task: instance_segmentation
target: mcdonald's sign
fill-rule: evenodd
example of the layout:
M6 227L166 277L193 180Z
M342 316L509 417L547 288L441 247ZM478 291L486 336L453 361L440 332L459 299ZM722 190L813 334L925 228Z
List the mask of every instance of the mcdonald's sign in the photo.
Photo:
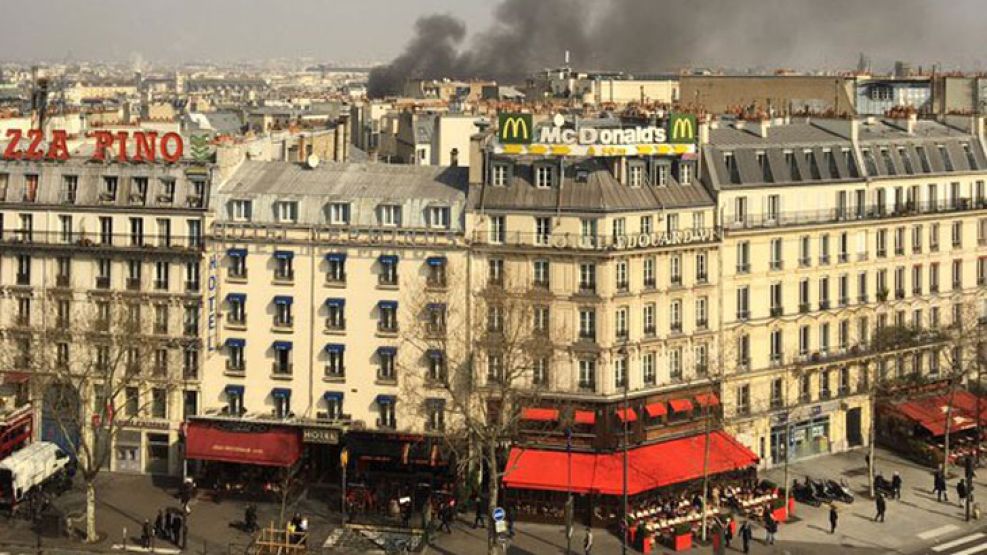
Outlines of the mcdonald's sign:
M498 129L497 134L499 142L503 144L531 144L533 133L534 132L532 114L502 113L498 115Z
M697 138L696 134L697 126L696 116L688 114L672 114L669 119L668 136L668 142L674 144L694 144Z

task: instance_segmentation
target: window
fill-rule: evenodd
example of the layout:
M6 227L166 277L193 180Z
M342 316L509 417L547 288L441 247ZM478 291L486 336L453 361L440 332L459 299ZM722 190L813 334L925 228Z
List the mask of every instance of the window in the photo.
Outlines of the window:
M400 227L402 222L402 208L400 205L390 204L385 204L378 206L377 212L378 224L387 227Z
M542 246L548 245L549 243L551 232L551 217L535 217L535 244Z
M804 403L811 401L811 376L804 374L799 377L799 402Z
M340 331L345 330L346 326L345 311L345 299L328 299L326 302L326 310L327 314L326 323L326 329L332 331Z
M349 203L330 203L328 207L328 223L331 225L347 225L350 221L350 207Z
M832 393L830 387L830 379L831 371L826 370L819 373L819 399L830 399Z
M728 173L730 184L737 184L741 183L741 178L737 162L732 152L723 152L724 163Z
M781 364L783 359L783 349L782 330L772 330L770 336L770 360L774 365Z
M947 172L953 172L954 168L952 160L949 152L945 145L937 145L944 163Z
M749 293L750 291L748 286L742 286L737 289L736 294L737 311L736 316L738 321L744 321L750 318L749 305Z
M63 175L62 180L63 185L62 202L66 204L75 204L77 198L78 180L78 176L74 175ZM0 180L5 181L5 176L0 178Z
M554 184L555 169L554 165L540 164L535 166L535 186L538 188L551 188Z
M846 263L849 259L849 238L847 232L842 232L839 236L839 253L838 255L840 263Z
M501 286L504 282L504 260L499 258L488 259L488 284L495 286Z
M59 215L59 224L60 232L59 237L61 242L65 244L70 244L74 241L73 232L73 219L71 215Z
M849 277L846 273L839 276L838 283L838 302L841 307L845 307L849 305Z
M819 281L819 310L828 310L830 307L830 299L829 295L830 287L829 277L822 277Z
M428 431L444 431L445 399L425 399L426 418L425 426Z
M581 359L579 362L579 389L584 390L591 391L595 390L596 364L595 360L585 359Z
M488 223L489 235L489 239L491 243L501 244L504 243L506 234L505 217L503 216L490 216Z
M294 201L276 201L274 204L275 220L279 223L296 223L298 216L298 203Z
M426 213L429 227L440 229L450 229L450 208L446 207L433 207L429 207Z
M171 221L166 218L161 218L156 220L156 225L158 232L158 247L170 247L171 241Z
M915 265L912 269L912 274L911 278L912 284L912 293L915 295L922 295L922 265Z
M774 223L779 221L780 214L781 198L779 194L773 194L767 196L766 217L767 221Z
M547 306L537 306L533 308L533 329L535 333L542 334L548 334L550 323L550 308ZM619 309L618 312L618 322L620 318L620 311L624 310L623 323L625 333L626 335L627 318L626 309ZM619 327L618 329L618 335L620 334Z
M707 375L709 367L708 346L701 343L694 346L693 355L694 358L695 372L697 376L702 377Z
M639 163L630 163L628 169L628 184L632 187L641 187L644 182L644 165Z
M96 287L100 289L107 289L110 287L111 273L111 259L101 258L97 260L97 268Z
M734 199L734 223L742 225L746 225L747 221L747 197L743 196L739 196Z
M127 260L128 274L126 285L128 290L140 290L141 284L142 264L140 260Z
M29 326L31 322L31 297L19 297L17 300L18 311L17 316L17 323L21 326Z
M493 163L491 171L491 183L493 186L502 187L506 186L508 182L508 165L501 163Z
M683 375L682 372L682 347L676 347L671 349L668 351L669 363L669 375L672 380L681 380Z
M627 261L622 260L617 262L615 266L616 282L616 289L620 292L625 292L629 289L628 270L628 265Z
M345 266L346 258L345 254L339 253L331 253L326 256L327 266L327 283L342 284L346 282L346 275Z
M708 328L708 315L707 311L708 303L708 297L702 296L697 298L695 303L696 319L696 329L700 330L704 330Z
M670 258L670 282L672 286L682 286L681 261L681 254L673 254Z
M626 236L626 219L622 217L618 217L613 219L612 224L613 238L615 242L619 238Z
M376 380L387 382L396 380L395 365L396 350L393 348L380 348L377 352L378 364ZM442 377L440 372L437 376ZM439 359L440 364L443 362Z
M679 173L678 180L681 185L691 185L692 181L692 167L691 163L682 161L680 160L678 164L678 169Z
M249 222L252 218L252 201L240 199L230 200L229 210L231 219L238 222Z
M378 305L379 314L378 327L378 331L388 333L394 333L398 331L397 314L397 303L392 301L381 301Z
M176 183L174 179L167 177L161 179L161 192L158 198L159 202L166 204L171 204L174 200Z
M962 248L963 221L957 221L952 223L951 228L952 247L956 248Z
M243 387L232 387L228 386L226 389L227 403L227 413L235 415L242 415L245 411L243 403ZM131 388L135 390L135 400L136 398L136 388Z
M640 233L643 234L649 235L653 233L653 219L651 215L647 216L640 216Z
M117 192L118 178L115 176L103 176L103 186L100 195L100 200L104 202L113 202L116 200ZM35 175L35 180L37 179Z
M288 328L293 325L292 304L293 302L292 297L282 296L276 296L274 299L275 310L273 326L277 327Z
M905 248L905 229L903 226L895 228L894 242L894 246L895 254L900 256L904 254Z
M656 306L654 303L646 303L642 309L642 320L643 332L646 337L654 337L656 333L656 320L655 322Z
M747 334L742 334L737 339L737 363L738 369L745 370L750 369L750 336Z
M377 402L379 409L378 427L386 429L395 429L396 427L395 404L393 398L385 399L378 397Z
M770 285L770 313L772 317L778 317L784 315L783 302L783 286L782 282L775 282Z
M800 266L807 267L811 265L810 244L810 236L805 235L800 238L799 261Z
M704 284L708 282L707 265L707 256L705 252L700 252L695 254L696 274L696 282L699 284ZM676 259L680 255L675 255L672 259Z
M764 151L756 151L756 160L761 172L762 181L765 183L771 183L774 181L770 163Z
M294 252L289 251L274 251L274 258L275 265L274 270L274 279L280 281L290 281L294 280L293 261Z
M154 307L154 317L153 330L156 335L167 335L169 327L169 309L167 304L156 304Z
M771 240L770 247L770 270L779 270L783 269L783 253L782 249L783 243L781 238L775 238Z
M824 354L828 353L830 345L830 327L829 323L822 323L819 328L820 344L820 352Z
M673 299L670 303L670 329L672 333L682 333L682 301L679 299Z
M627 386L627 358L623 357L614 359L613 363L614 369L614 382L615 388L623 388Z
M811 344L810 329L808 325L804 325L799 327L799 354L804 357L808 355L811 348Z
M504 364L502 355L495 353L487 354L487 381L490 383L500 383L504 378Z
M202 246L202 229L200 220L186 220L187 230L187 246L190 248L198 248Z
M665 186L668 184L669 168L668 164L660 164L660 163L655 166L657 172L656 181L656 185L661 186Z
M596 337L595 330L596 314L594 309L590 308L581 308L579 311L579 340L595 341Z
M341 378L345 376L345 349L343 345L334 344L330 344L325 346L326 359L326 363L324 368L325 376L332 378ZM380 379L379 374L377 379Z
M655 266L655 257L647 257L642 260L642 267L643 287L646 289L654 289L656 285Z
M550 266L548 260L541 259L533 261L533 282L536 287L545 288L549 288L550 284Z
M830 263L830 238L829 234L824 234L820 236L819 253L819 263L822 265L826 265Z
M99 218L100 230L100 244L105 245L113 245L113 222L111 217L100 216ZM22 228L23 230L23 223Z
M962 279L963 262L960 258L952 262L952 290L959 290L963 288Z
M737 274L748 274L750 271L750 260L749 256L750 252L750 245L749 241L742 241L737 243Z
M736 408L737 414L744 415L749 414L751 409L750 404L750 388L749 384L744 384L736 387Z
M579 286L580 292L586 293L589 292L595 292L596 288L595 284L596 282L596 265L592 263L580 263L580 277Z
M645 385L653 386L656 382L655 354L652 352L647 352L642 355L641 363L642 371L642 380Z
M57 265L56 270L56 287L69 287L71 282L71 257L65 256L60 256L56 258Z
M882 258L887 256L887 229L878 229L876 236L876 256Z
M783 395L783 378L777 378L772 380L771 385L770 407L773 409L781 408L784 404Z

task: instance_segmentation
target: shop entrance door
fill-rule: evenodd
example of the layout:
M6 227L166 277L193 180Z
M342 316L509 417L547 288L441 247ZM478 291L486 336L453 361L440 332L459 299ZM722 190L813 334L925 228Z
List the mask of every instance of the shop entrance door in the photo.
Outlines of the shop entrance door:
M846 413L846 430L849 447L855 447L863 445L861 426L861 408L857 408L849 409Z

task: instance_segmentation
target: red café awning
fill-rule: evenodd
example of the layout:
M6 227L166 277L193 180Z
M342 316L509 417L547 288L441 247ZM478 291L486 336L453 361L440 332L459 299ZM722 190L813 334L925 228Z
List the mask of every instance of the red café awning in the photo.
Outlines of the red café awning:
M666 407L665 402L655 402L645 406L645 410L650 418L657 418L666 415L668 411Z
M698 405L703 408L711 407L719 405L719 399L715 393L703 393L701 394L697 394L695 398Z
M574 423L584 425L594 425L596 421L596 416L594 411L576 410L574 413Z
M692 410L693 406L691 401L687 399L673 399L668 402L673 412L687 412Z
M213 423L193 421L188 423L186 430L186 457L190 459L220 461L225 462L287 467L297 462L301 455L302 442L300 433L297 429L270 427L263 431L237 431L226 429Z
M569 467L567 452L531 449L513 448L509 455L504 481L507 487L522 489L566 491L568 484L572 491L581 493L594 492L606 495L617 495L623 492L623 452L599 454L573 453L571 468L572 481L568 482ZM705 436L701 434L633 449L628 452L628 494L634 494L699 478L703 475L703 457ZM756 464L758 460L756 455L722 430L710 434L709 473L713 475L749 467Z
M629 408L627 409L620 408L615 411L616 417L622 421L620 422L633 422L637 421L637 415L634 409Z
M526 421L549 422L556 422L559 418L559 412L557 409L541 408L523 408L521 415L521 419Z
M946 429L946 416L949 403L949 395L937 395L901 402L893 405L893 409L901 415L919 424L936 437L945 435ZM959 390L954 394L952 404L950 432L958 432L976 428L976 396L964 390Z

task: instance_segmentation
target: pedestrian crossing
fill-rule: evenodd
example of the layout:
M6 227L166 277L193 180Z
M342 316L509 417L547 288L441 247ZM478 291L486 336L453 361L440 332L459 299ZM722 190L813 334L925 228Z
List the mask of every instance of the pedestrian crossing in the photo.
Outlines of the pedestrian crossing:
M987 533L983 532L976 532L956 539L940 543L932 547L930 551L936 555L975 555L983 553L987 555Z

